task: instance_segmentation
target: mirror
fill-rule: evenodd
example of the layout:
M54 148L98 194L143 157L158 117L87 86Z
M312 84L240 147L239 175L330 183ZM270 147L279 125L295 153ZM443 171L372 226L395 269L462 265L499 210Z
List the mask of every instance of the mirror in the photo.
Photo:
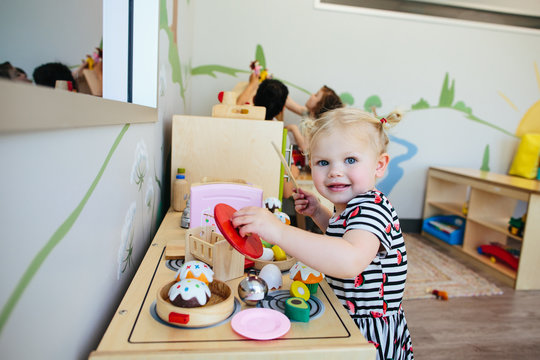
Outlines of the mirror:
M31 79L33 71L39 65L50 62L61 62L73 69L80 65L87 54L91 55L103 40L103 60L103 98L124 102L130 102L155 109L157 105L157 75L159 2L135 0L121 2L107 1L57 0L53 2L36 0L5 2L0 13L0 28L5 36L0 39L0 64L8 60L13 66L23 69ZM90 122L89 126L96 125Z

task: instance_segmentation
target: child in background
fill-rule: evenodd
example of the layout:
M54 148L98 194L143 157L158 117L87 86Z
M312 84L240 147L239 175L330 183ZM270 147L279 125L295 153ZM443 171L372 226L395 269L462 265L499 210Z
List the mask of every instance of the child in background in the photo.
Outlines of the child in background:
M285 105L287 109L301 116L308 116L314 119L318 118L325 112L337 108L343 107L343 104L339 96L330 88L325 85L319 89L317 93L311 95L304 106L301 105L295 102L292 98L288 97Z
M400 113L393 113L380 120L366 112L351 108L341 108L324 113L319 119L312 120L306 130L313 182L319 193L334 204L334 214L322 206L313 194L297 188L294 195L296 212L312 217L319 228L325 231L324 235L308 232L282 223L265 208L247 207L235 212L232 221L234 226L239 228L240 234L256 233L268 242L279 246L288 254L296 257L308 266L326 274L328 283L360 329L366 339L375 345L379 359L413 359L411 339L402 306L402 302L407 270L407 254L397 214L386 196L375 188L376 179L383 176L389 162L389 156L386 152L388 141L386 129L402 120Z
M297 103L289 96L286 101L285 106L287 109L305 118L308 117L312 119L318 119L324 112L343 107L343 104L339 96L330 88L325 85L319 89L317 93L311 95L304 106ZM301 153L306 148L305 141L297 125L295 124L289 124L284 127L290 132L292 132L296 140L296 143Z

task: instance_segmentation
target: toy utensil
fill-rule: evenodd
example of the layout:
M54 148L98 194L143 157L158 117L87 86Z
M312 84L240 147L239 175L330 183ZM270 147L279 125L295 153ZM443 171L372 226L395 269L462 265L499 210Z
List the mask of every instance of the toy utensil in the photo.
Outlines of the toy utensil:
M254 234L244 237L240 236L239 232L232 224L231 220L233 215L237 210L228 205L223 203L218 203L214 209L214 216L216 224L224 238L238 251L242 254L256 259L260 257L263 252L263 248L261 240L258 235Z
M297 189L299 188L297 183L287 163L287 162L278 148L274 142L271 142L282 163L287 174L292 181L294 185L295 189Z

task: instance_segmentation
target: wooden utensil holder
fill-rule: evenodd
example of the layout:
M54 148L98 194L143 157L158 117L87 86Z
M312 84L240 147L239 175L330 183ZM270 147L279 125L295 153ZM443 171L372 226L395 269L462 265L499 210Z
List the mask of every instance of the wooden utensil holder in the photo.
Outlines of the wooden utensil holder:
M231 246L223 236L215 232L215 227L203 226L186 230L185 262L197 259L211 266L214 272L214 279L225 281L244 276L244 269L245 257Z

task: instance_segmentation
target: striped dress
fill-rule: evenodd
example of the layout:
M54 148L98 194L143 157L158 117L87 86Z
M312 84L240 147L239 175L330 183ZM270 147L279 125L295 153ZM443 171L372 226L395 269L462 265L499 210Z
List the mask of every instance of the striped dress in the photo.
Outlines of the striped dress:
M368 231L376 235L382 246L374 259L363 272L350 279L344 279L327 276L327 281L332 289L369 342L373 343L377 350L378 359L413 359L413 352L411 339L402 306L402 300L406 278L407 268L407 257L404 240L401 231L398 217L396 212L385 195L378 191L369 191L353 198L341 214L335 214L330 220L326 235L338 237L342 237L347 230L360 229Z

